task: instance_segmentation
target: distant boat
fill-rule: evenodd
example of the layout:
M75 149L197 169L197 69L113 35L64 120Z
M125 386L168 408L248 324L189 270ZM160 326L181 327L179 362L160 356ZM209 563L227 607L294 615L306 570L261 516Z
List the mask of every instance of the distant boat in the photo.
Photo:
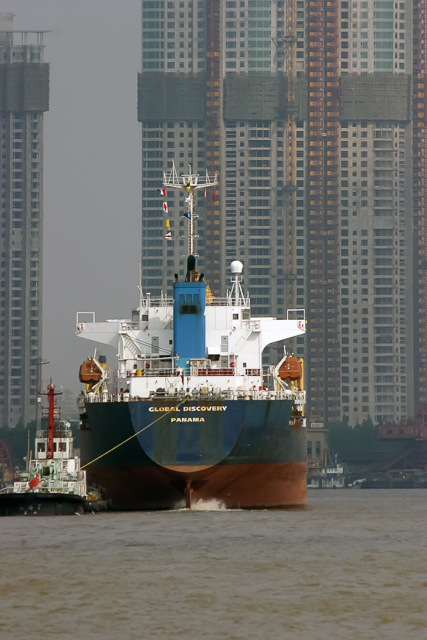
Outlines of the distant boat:
M334 467L319 467L313 475L309 475L307 479L307 489L333 489L344 488L347 486L346 481L346 474L344 470L344 466L338 464Z

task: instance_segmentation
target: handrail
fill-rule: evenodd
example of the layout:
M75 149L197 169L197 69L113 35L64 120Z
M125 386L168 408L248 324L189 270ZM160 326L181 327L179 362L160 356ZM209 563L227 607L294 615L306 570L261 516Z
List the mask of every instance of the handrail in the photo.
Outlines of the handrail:
M138 378L147 377L165 377L180 376L182 372L178 369L174 368L174 369L169 368L160 369L156 369L151 368L147 369L142 369L126 370L126 378L130 378L134 377Z
M287 309L287 320L293 319L296 320L305 320L305 308L294 308L292 309ZM292 312L295 312L297 317L293 318L289 318L289 314ZM300 314L302 314L302 318L301 316Z
M292 390L288 389L283 389L276 391L258 388L248 389L231 389L213 388L207 392L206 388L193 389L191 393L190 399L199 399L220 398L224 399L243 398L254 400L275 399L287 399L292 400L298 404L303 404L306 400L300 396L305 392L296 393ZM155 391L151 392L149 397L141 397L137 395L131 395L128 391L110 395L107 397L95 394L87 396L85 400L89 403L101 403L121 401L124 402L145 402L157 399L179 400L183 398L187 392L176 388L174 394L169 391Z
M236 305L235 299L230 296L221 298L216 297L206 300L206 306L238 306L248 308L250 308L250 298L239 298ZM141 299L142 308L157 307L162 307L173 306L174 301L173 298L168 297L156 298L147 297Z
M141 298L141 307L164 307L173 306L173 297L167 297L153 298L150 296Z

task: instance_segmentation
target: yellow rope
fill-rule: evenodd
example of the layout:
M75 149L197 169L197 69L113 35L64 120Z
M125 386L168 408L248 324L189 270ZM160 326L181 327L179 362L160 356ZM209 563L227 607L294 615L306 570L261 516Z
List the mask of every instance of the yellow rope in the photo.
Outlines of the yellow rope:
M139 431L134 434L109 450L99 456L79 468L83 469L110 453L141 433L153 425L162 418L168 415L174 411L169 411L166 413L164 413L151 423L147 425ZM189 399L188 397L185 397L184 400L177 405L176 408L180 407L185 401Z

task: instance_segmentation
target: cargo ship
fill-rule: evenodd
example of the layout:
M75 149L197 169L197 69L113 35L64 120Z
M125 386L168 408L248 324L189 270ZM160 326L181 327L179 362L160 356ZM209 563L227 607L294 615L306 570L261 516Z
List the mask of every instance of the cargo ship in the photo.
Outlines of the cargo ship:
M291 355L284 355L278 364L263 365L263 352L268 346L306 333L304 310L288 310L286 319L252 316L249 296L243 294L242 283L243 264L237 260L230 264L231 286L224 298L213 297L203 276L196 269L192 228L194 191L216 184L215 178L200 183L197 173L178 177L174 168L164 179L164 188L184 188L189 204L187 272L181 282L176 274L172 297L155 298L140 289L139 305L130 318L95 322L95 313L76 313L76 335L115 348L118 359L117 386L111 393L105 358L91 356L81 365L79 380L85 386L78 399L81 428L82 468L86 468L89 482L102 486L114 509L130 510L190 508L199 501L216 500L228 508L286 508L306 505L307 484L306 465L305 392L302 387L302 363Z

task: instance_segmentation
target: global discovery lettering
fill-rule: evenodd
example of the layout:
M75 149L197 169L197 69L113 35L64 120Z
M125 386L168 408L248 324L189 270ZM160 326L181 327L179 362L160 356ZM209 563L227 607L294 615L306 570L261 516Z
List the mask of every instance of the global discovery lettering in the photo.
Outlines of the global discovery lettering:
M227 406L208 406L202 405L202 406L166 407L149 407L149 412L173 412L171 411L179 412L183 411L184 412L224 412L227 410Z

